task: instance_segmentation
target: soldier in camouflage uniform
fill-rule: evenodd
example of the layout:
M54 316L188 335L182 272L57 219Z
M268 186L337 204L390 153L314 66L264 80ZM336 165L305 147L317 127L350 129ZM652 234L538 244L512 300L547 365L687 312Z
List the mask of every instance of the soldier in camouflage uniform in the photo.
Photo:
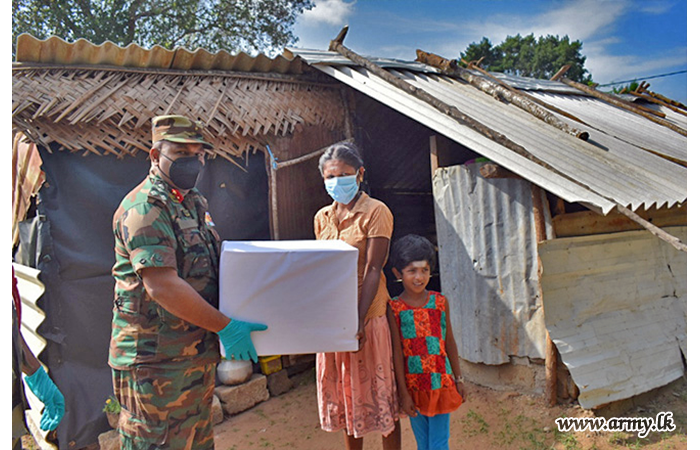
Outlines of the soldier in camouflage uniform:
M220 339L228 358L258 360L249 333L266 329L265 325L239 321L227 317L218 310L218 285L219 239L207 210L207 201L194 186L204 163L205 148L213 147L202 137L200 124L182 116L158 116L152 122L151 169L147 178L126 196L115 213L113 223L116 262L112 273L116 281L109 363L113 370L114 393L122 407L119 423L122 449L214 449L211 410L216 364L220 359L218 343Z

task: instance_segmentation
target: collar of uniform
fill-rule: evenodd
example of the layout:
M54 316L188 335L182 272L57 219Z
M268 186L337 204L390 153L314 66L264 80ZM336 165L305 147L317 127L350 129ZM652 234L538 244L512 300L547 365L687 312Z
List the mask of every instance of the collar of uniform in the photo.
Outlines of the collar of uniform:
M179 192L179 190L173 186L163 179L160 174L154 167L149 170L149 177L153 186L161 192L165 194L169 197L175 199L176 195L172 193L173 188L174 189ZM188 198L192 193L194 197L199 197L200 195L199 191L195 188L191 188L188 192L183 198ZM181 203L183 201L177 201Z
M354 215L368 211L369 196L362 190L359 197L356 202L350 210L344 220L346 220L354 216ZM329 209L328 214L332 214L333 219L337 218L336 213L338 202L334 201Z

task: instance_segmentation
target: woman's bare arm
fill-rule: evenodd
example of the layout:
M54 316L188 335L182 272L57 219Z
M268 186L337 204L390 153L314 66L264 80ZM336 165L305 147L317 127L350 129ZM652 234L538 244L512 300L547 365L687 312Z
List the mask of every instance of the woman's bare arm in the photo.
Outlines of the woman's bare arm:
M364 272L363 284L359 296L358 314L359 322L358 339L360 339L360 348L362 348L364 341L364 330L365 318L378 289L384 264L388 254L390 242L388 238L369 238L367 241L367 257Z

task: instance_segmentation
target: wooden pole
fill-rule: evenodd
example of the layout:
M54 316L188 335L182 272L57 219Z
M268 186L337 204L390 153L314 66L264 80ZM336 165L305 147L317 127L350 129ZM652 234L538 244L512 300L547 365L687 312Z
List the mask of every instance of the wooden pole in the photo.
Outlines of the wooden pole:
M668 128L684 136L687 136L687 131L666 120L663 120L643 110L638 106L616 98L608 94L599 91L586 85L562 77L560 81L570 86L578 89L606 102L639 115Z
M325 152L330 146L325 147L317 150L302 156L289 160L277 163L277 169L285 168L294 165L298 164L313 158L319 156ZM346 143L351 143L355 140L351 138L332 144L333 145L341 144Z
M571 65L565 65L560 68L560 69L555 75L550 78L550 81L557 81L570 69Z
M345 138L349 140L353 139L354 134L353 130L354 130L352 118L354 114L354 101L351 102L350 96L352 95L352 91L348 89L343 89L341 92L341 97L344 107L345 111L344 124L344 134Z
M554 406L557 402L557 350L547 330L546 332L545 361L545 398L549 405ZM533 214L537 243L547 240L542 197L543 191L537 186L531 183L531 191L533 206ZM538 280L538 288L540 299L544 299L541 284L542 264L538 254L537 260Z
M618 204L617 206L617 210L624 215L640 225L662 240L670 244L675 248L681 251L687 252L687 247L681 240L649 222L631 210Z
M432 134L429 139L430 139L430 157L431 175L431 179L435 174L435 173L439 167L439 153L438 136Z
M680 102L675 101L668 98L660 94L644 89L643 88L643 92L650 96L660 100L668 104L684 110L687 110L687 106Z
M590 137L588 132L569 127L567 124L561 121L555 116L535 106L540 105L571 119L588 126L585 122L567 112L534 97L524 92L518 91L495 77L481 68L476 66L469 66L491 79L513 94L512 102L518 106L549 124L585 141ZM535 105L528 103L533 102ZM520 106L521 102L523 106Z
M269 202L270 208L269 214L270 228L271 235L273 240L279 240L279 224L278 226L279 218L278 209L276 168L273 168L274 162L272 153L270 152L265 153L266 163L266 169L268 176Z
M658 104L662 106L666 107L677 113L687 116L687 112L677 107L658 99L646 94L640 93L635 91L630 93L630 94L643 99L652 103Z

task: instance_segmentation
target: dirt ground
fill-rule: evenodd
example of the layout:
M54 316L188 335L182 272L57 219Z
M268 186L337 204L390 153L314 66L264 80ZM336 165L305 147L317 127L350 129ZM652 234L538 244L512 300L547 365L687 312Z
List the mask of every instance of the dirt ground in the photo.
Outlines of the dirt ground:
M451 434L450 445L453 450L470 449L541 449L590 450L621 449L670 450L687 448L687 380L683 378L624 406L597 413L605 417L655 417L658 412L672 412L676 428L674 432L651 433L643 439L632 433L618 432L559 432L555 423L557 417L594 417L593 412L584 410L575 404L547 407L543 398L523 395L516 392L498 391L468 383L468 400L451 418ZM262 403L247 411L226 419L214 428L216 450L258 450L283 449L330 450L343 448L343 436L339 433L328 433L320 429L317 412L313 368L293 378L295 389ZM416 450L416 444L407 418L401 421L403 450ZM364 450L382 449L380 435L371 435L365 438Z
M687 386L685 377L668 385L629 402L595 413L584 410L575 404L547 407L542 397L535 397L507 391L498 391L468 383L468 400L451 418L451 450L488 449L519 450L523 449L606 450L636 449L641 450L675 450L687 448ZM270 450L274 449L333 450L343 448L343 436L339 433L328 433L320 429L316 406L314 374L312 369L292 378L295 386L291 391L270 399L215 426L215 445L217 450ZM672 412L676 428L673 432L653 433L642 439L633 433L617 432L559 432L554 421L559 417L653 417L660 412ZM402 450L416 450L416 444L407 419L402 419ZM381 450L380 435L371 435L365 438L364 450ZM23 449L38 449L32 439L28 436L23 441Z

